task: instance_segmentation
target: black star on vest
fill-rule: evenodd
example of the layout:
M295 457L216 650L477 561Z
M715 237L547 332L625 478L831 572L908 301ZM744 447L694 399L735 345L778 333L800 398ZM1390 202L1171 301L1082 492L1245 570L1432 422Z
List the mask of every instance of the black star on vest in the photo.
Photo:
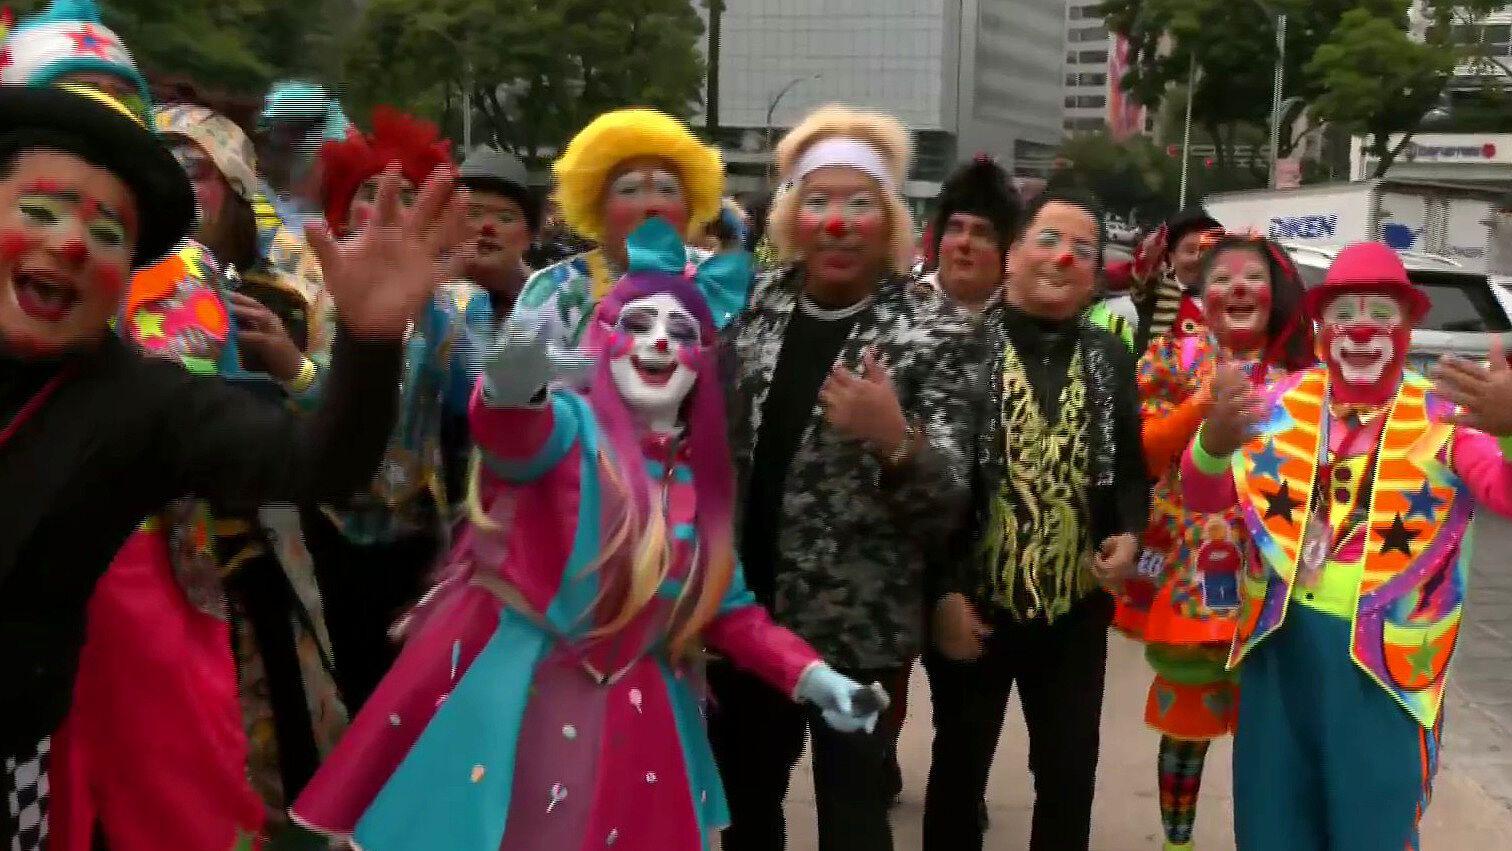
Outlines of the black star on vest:
M1410 559L1413 555L1410 544L1421 533L1417 530L1407 529L1399 512L1389 528L1376 530L1376 534L1382 538L1382 544L1379 554L1383 555L1392 550L1397 550Z
M1292 512L1301 504L1290 495L1289 483L1283 482L1277 492L1272 494L1261 493L1268 499L1268 506L1265 513L1265 518L1282 517L1289 524L1293 523Z

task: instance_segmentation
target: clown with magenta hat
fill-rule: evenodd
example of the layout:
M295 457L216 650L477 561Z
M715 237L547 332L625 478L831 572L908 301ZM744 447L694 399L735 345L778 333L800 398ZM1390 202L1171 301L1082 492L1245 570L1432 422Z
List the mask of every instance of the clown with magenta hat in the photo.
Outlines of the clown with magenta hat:
M1240 848L1414 848L1439 761L1447 671L1463 621L1473 513L1478 505L1512 516L1512 468L1505 459L1512 437L1512 371L1495 341L1486 366L1446 356L1428 378L1405 368L1412 328L1429 310L1430 300L1409 278L1399 257L1385 245L1364 242L1341 250L1322 284L1305 294L1305 311L1318 327L1320 366L1297 372L1267 388L1216 399L1183 461L1183 495L1189 507L1203 511L1240 510L1250 541L1229 667L1243 663L1234 764L1236 835Z

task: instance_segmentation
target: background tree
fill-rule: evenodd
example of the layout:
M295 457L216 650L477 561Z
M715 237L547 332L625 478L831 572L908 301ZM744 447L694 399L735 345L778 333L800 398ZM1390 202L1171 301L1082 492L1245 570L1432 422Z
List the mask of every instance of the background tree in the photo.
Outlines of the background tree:
M1409 141L1404 136L1391 145L1390 134L1415 132L1425 112L1438 103L1458 64L1510 70L1477 39L1467 39L1468 26L1504 4L1504 0L1465 0L1451 4L1422 4L1426 20L1409 21L1410 0L1106 0L1101 6L1111 29L1130 39L1132 67L1123 82L1141 102L1154 108L1172 96L1175 86L1184 83L1193 57L1202 71L1194 98L1194 122L1215 145L1218 172L1233 175L1235 139L1252 129L1268 133L1273 87L1275 13L1288 15L1285 98L1295 98L1309 120L1306 133L1332 121L1350 132L1369 134L1369 149L1379 160L1382 174ZM1289 156L1302 138L1290 135L1293 111L1283 116L1278 154ZM1253 158L1250 172L1264 174L1265 159Z
M354 111L361 116L374 102L390 103L441 119L452 137L459 137L463 110L471 108L479 122L476 141L491 141L533 162L550 153L596 114L625 105L651 106L685 118L701 101L704 65L697 46L704 28L690 0L533 0L370 0L348 41L343 74Z
M1216 171L1229 174L1239 168L1234 152L1242 137L1259 133L1263 143L1268 143L1276 56L1275 16L1279 11L1288 14L1285 97L1309 101L1319 94L1313 81L1301 71L1346 8L1357 5L1358 0L1107 0L1099 7L1107 17L1110 29L1129 39L1131 69L1122 82L1140 102L1157 110L1179 91L1183 109L1190 64L1194 58L1200 72L1193 100L1194 124L1214 146ZM1252 176L1265 177L1266 161L1251 159L1247 170ZM1282 133L1281 156L1289 155L1297 141Z
M1152 141L1142 136L1119 140L1107 133L1080 134L1065 141L1059 152L1057 168L1047 184L1050 189L1078 188L1094 192L1109 213L1126 219L1137 218L1142 221L1154 221L1170 215L1178 190L1180 164Z
M1317 49L1306 69L1323 91L1312 106L1321 119L1337 123L1352 133L1366 135L1366 152L1377 161L1374 176L1383 176L1410 142L1427 112L1439 103L1458 66L1491 62L1479 39L1467 40L1466 28L1504 4L1498 0L1470 0L1453 5L1436 3L1423 9L1427 17L1423 21L1410 20L1406 3L1374 0L1345 13L1327 41ZM1408 29L1414 25L1421 30L1415 39Z

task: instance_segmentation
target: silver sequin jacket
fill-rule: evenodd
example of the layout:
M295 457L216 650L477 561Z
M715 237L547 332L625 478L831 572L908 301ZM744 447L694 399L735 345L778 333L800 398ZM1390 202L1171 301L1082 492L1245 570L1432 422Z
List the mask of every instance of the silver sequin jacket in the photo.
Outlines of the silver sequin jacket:
M906 416L920 427L923 443L906 468L884 476L881 462L861 443L843 437L827 425L817 401L786 478L777 551L774 618L809 641L835 667L856 671L903 666L919 652L925 613L928 553L940 549L966 520L969 501L967 456L972 426L976 339L969 319L935 293L907 278L889 278L880 285L871 310L862 314L836 360L856 370L866 349L875 345L881 360L888 365ZM796 270L776 270L759 277L749 309L724 330L723 353L729 388L731 447L742 499L746 493L763 411L799 286Z

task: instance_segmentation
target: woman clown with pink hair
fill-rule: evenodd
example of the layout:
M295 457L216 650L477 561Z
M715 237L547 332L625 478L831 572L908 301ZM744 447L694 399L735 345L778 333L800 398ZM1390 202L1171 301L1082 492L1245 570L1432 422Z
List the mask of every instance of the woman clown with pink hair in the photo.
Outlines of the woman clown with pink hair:
M500 338L472 403L473 436L481 451L475 472L473 521L453 552L450 574L412 617L406 650L292 810L300 822L373 851L446 848L452 851L574 851L581 848L704 850L730 817L702 722L700 660L705 645L815 709L835 728L852 732L874 726L881 698L831 670L803 640L773 623L745 586L732 543L732 479L710 301L731 304L749 284L748 257L728 254L688 269L680 236L661 219L651 219L629 239L630 270L597 308L583 354L561 351L540 329L511 325ZM591 371L587 392L575 392L584 371Z

